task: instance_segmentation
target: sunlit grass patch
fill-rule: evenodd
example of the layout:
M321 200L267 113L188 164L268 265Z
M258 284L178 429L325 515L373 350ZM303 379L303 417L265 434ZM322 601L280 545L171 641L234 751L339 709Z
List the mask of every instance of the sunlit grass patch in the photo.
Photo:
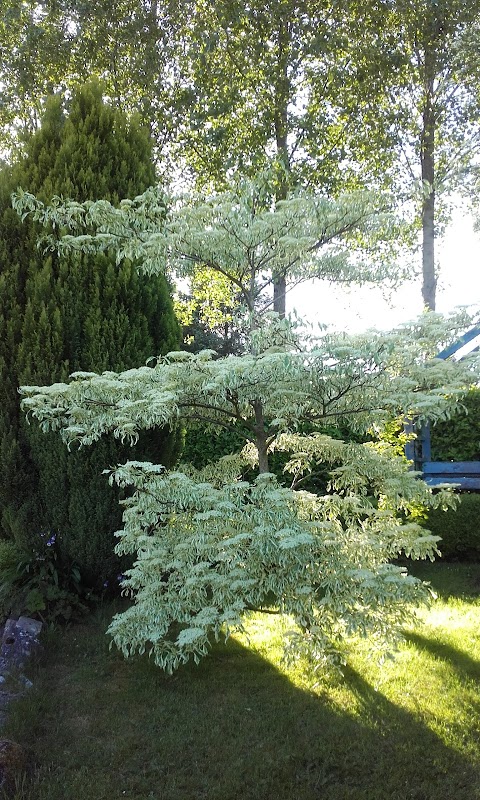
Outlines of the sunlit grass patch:
M420 569L421 577L440 580L440 593L429 608L417 610L417 622L403 631L404 639L389 657L378 657L368 640L357 640L349 660L350 665L381 695L422 722L449 747L476 760L480 760L480 676L480 599L477 594L475 567L464 568L442 564ZM306 661L287 665L283 657L284 637L292 626L291 620L257 613L250 615L246 621L246 633L235 637L243 644L249 646L272 664L296 685L325 697L326 692L347 713L358 714L358 704L352 696L348 680L349 668L344 671L344 680L339 680L330 672L316 672ZM451 571L461 577L458 588L468 592L468 597L452 596Z
M35 689L14 708L6 734L27 747L35 767L28 786L22 786L15 800L297 800L478 800L480 793L479 605L474 576L466 580L466 568L458 567L459 596L453 595L452 573L441 564L431 566L427 575L440 595L418 624L408 629L394 659L380 664L366 641L358 644L353 660L342 676L317 672L303 661L290 668L283 660L284 637L292 622L272 614L250 614L245 633L217 646L199 666L189 665L169 678L144 657L126 661L114 650L109 650L105 633L111 608L47 641L46 654L35 678Z

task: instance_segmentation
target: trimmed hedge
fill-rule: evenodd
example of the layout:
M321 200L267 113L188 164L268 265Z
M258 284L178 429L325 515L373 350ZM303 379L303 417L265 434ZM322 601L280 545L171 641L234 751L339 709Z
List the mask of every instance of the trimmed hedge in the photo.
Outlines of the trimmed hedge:
M77 89L68 103L68 115L59 94L49 99L40 129L25 142L25 153L11 166L0 169L0 538L12 539L25 556L32 558L32 570L40 570L41 561L36 556L44 535L55 536L57 558L51 584L63 570L79 569L83 584L98 593L124 571L124 562L114 553L115 531L122 525L121 490L109 486L102 470L129 459L173 465L181 442L177 430L146 431L133 450L110 435L86 449L68 451L56 432L43 433L37 423L29 424L20 409L19 385L43 385L65 381L70 373L84 370L97 372L125 370L145 363L150 358L179 348L180 329L173 312L170 287L163 276L142 277L127 259L117 266L112 255L71 253L62 255L39 248L39 226L28 220L22 221L12 208L10 194L20 185L46 202L55 194L82 202L87 198L108 200L115 205L120 197L135 197L156 181L149 133L102 99L102 87L95 81Z
M462 402L468 413L461 412L454 416L450 420L432 425L431 430L432 461L475 461L480 460L480 389L474 387Z
M480 561L480 493L462 493L459 506L456 510L443 511L439 509L430 510L428 517L424 524L434 535L440 536L442 540L438 545L444 559L449 560L459 560Z

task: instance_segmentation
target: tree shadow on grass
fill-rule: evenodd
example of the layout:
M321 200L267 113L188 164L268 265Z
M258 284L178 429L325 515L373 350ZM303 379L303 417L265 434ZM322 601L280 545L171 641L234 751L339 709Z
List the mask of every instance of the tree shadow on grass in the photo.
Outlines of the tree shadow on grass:
M440 659L448 664L458 673L462 676L468 677L480 681L480 661L473 658L463 651L450 645L428 637L422 634L414 632L409 632L404 634L404 638L420 650L425 650L436 658Z
M365 734L371 745L365 766L375 788L371 793L346 794L341 797L383 800L389 798L414 798L418 800L451 799L474 800L480 796L480 765L472 765L461 755L446 745L436 734L414 715L393 703L373 687L354 669L347 667L344 674L349 688L358 699L362 707L359 717L367 728ZM428 698L426 698L426 708L428 711ZM372 761L371 754L377 754Z
M125 662L119 654L92 642L86 629L84 641L78 633L74 643L83 660L79 668L68 662L68 632L61 640L52 663L40 669L37 680L40 704L23 728L23 742L32 748L37 763L49 765L46 777L39 775L33 796L37 800L289 800L474 800L479 797L480 774L464 757L449 748L420 721L385 698L352 669L345 672L345 684L319 694L299 689L270 663L233 640L217 648L197 667L190 665L169 678L145 658Z

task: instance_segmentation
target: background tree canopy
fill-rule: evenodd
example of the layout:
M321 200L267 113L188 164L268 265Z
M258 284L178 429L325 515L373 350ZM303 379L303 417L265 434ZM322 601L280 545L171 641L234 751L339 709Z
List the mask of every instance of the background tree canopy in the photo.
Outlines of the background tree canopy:
M37 130L46 96L54 90L72 90L92 75L101 76L112 103L126 111L138 113L153 134L159 172L166 178L194 182L197 186L224 188L233 172L252 176L275 159L282 167L276 194L281 198L288 186L315 187L331 195L350 187L390 187L413 224L412 242L421 228L422 260L411 259L415 271L423 273L423 302L435 309L437 277L434 242L448 217L451 192L462 187L473 193L479 142L478 44L480 3L476 0L367 0L278 1L241 3L233 0L215 2L123 0L113 8L104 0L93 2L8 0L0 28L0 71L4 100L0 108L0 127L5 145L21 147L25 134Z

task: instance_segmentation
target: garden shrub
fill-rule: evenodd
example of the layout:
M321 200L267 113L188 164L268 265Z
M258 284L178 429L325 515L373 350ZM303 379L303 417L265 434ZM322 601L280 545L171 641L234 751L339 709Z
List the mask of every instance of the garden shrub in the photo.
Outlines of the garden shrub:
M426 520L424 524L433 534L442 537L438 546L444 559L480 561L480 493L461 493L461 502L456 510L451 509L444 511L437 509L430 509Z
M207 430L201 424L191 423L185 433L185 440L181 458L184 462L192 464L196 469L200 469L224 456L238 451L243 447L244 441L237 427L233 424L229 429L223 428L215 431Z
M144 268L161 269L167 254L170 269L211 262L239 288L250 309L251 346L244 356L216 359L210 350L196 355L180 352L158 362L153 369L131 369L118 376L78 376L69 386L22 386L23 409L48 428L60 429L66 441L89 443L102 433L128 437L137 429L196 419L206 427L234 416L249 433L249 451L216 463L199 474L187 469L168 471L161 464L129 462L110 471L110 481L128 492L117 552L138 556L122 585L135 602L113 620L108 631L125 656L148 651L157 665L170 672L192 659L196 662L208 653L213 640L241 628L243 613L271 602L295 624L285 643L292 658L307 656L318 668L345 661L346 638L370 635L376 646L395 636L429 595L425 586L391 561L401 554L415 559L433 556L436 540L414 522L404 523L398 515L425 506L447 506L455 498L427 486L388 443L362 445L299 430L306 419L324 423L345 419L365 434L396 412L400 417L442 418L456 402L456 390L473 382L470 365L436 363L432 370L429 354L457 333L458 323L424 316L410 329L364 335L326 334L305 346L294 326L280 316L262 313L270 304L270 294L257 299L267 252L273 275L287 273L293 262L300 281L311 275L312 236L322 244L325 228L334 229L337 212L322 198L297 195L271 212L263 182L243 182L236 189L217 196L194 195L170 206L166 226L164 196L154 191L137 201L141 212L116 210L102 202L98 218L101 247L113 217L112 234L120 238L118 254L145 256ZM294 477L306 475L318 464L334 467L330 491L325 497L284 488L270 472L268 445L292 454L289 467ZM32 194L16 193L15 208L61 227L79 207L69 202L45 209ZM354 227L364 200L344 198L337 215L343 233L350 214ZM355 266L335 253L329 277L355 280ZM245 459L259 470L253 482L237 480ZM85 237L68 237L60 245L84 247ZM373 211L364 218L371 232Z

